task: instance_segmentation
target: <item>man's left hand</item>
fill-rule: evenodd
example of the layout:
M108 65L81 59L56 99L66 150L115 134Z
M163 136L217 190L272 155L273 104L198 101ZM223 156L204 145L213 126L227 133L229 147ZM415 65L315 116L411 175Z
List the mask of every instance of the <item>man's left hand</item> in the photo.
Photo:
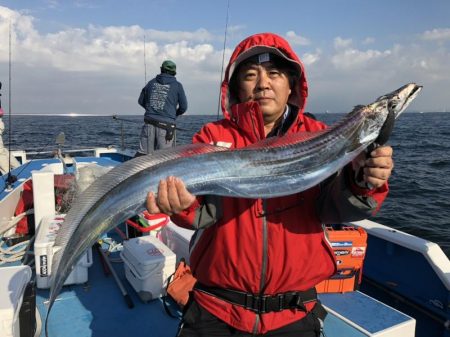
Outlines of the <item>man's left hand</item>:
M370 153L370 157L366 158L366 152L361 153L358 157L353 160L352 165L355 172L358 172L362 167L363 171L363 181L369 186L376 188L383 186L387 181L391 175L394 165L392 155L393 155L393 151L392 147L388 146L382 146L377 148Z

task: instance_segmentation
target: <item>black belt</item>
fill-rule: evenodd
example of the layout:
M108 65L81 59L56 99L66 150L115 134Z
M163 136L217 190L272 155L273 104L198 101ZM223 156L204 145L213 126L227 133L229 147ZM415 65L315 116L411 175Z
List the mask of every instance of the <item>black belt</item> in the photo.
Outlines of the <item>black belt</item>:
M311 302L317 302L317 293L315 288L312 288L305 291L297 291L282 293L274 295L258 295L234 290L211 287L206 286L197 282L194 288L195 289L222 299L233 304L238 305L260 314L264 313L281 311L287 309L299 309L306 312L305 304Z
M176 127L176 124L172 123L159 121L155 119L149 117L145 117L144 121L146 125L147 124L153 125L155 126L164 129L168 131L174 131Z
M173 139L175 132L176 128L176 124L172 123L159 121L155 119L146 116L144 120L145 124L149 124L162 129L166 130L166 133L165 137L166 141L170 141Z

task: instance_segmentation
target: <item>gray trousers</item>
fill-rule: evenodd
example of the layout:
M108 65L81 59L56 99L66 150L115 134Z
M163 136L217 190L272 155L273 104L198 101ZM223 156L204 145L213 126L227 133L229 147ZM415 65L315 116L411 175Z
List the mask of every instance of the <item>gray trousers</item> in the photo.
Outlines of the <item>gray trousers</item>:
M166 140L166 130L162 128L159 128L153 125L149 124L144 124L141 131L139 152L142 153L148 154L156 150L158 150L172 147L174 142L174 138L169 141Z

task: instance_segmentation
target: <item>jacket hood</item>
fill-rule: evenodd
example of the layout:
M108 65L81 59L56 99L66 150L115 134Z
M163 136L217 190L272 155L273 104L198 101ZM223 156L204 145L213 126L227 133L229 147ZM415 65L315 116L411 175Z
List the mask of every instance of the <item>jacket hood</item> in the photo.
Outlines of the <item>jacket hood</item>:
M175 76L164 73L163 73L156 75L156 81L161 84L168 84L172 83L176 81L176 77Z
M239 43L232 54L228 65L226 69L224 79L221 85L221 105L224 118L229 119L231 114L231 106L238 103L237 98L230 93L229 87L229 83L233 72L239 63L248 58L259 53L269 52L283 57L294 64L298 68L299 76L295 81L294 87L287 103L294 105L299 108L299 112L302 113L305 107L308 93L308 87L304 67L302 63L287 41L282 37L272 33L260 33L250 36Z

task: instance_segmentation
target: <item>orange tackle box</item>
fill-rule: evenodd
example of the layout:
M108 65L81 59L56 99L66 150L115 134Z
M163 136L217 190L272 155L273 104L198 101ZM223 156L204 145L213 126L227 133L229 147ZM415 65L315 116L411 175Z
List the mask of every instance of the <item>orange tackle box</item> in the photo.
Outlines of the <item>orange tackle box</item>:
M362 278L362 269L367 247L367 232L362 228L349 225L327 225L325 228L325 234L334 252L337 268L337 273L329 278L316 285L316 289L318 293L340 292L340 293L357 290Z

